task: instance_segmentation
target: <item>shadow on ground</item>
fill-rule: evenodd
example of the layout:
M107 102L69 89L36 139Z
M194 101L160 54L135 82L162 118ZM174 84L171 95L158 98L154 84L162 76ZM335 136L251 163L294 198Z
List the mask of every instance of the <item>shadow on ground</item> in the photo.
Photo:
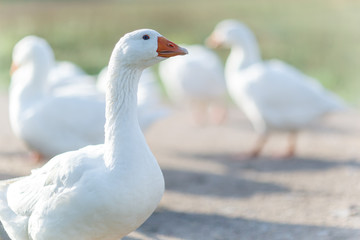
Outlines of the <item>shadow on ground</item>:
M13 178L19 177L21 176L11 174L3 173L0 172L0 181L3 180L5 180Z
M252 196L259 193L265 194L280 193L289 191L287 188L282 186L271 183L259 182L241 178L241 176L235 177L228 175L217 175L208 173L187 171L168 169L162 169L163 172L167 191L175 191L190 194L224 198L243 198Z
M310 225L292 224L270 222L241 218L232 218L215 214L205 214L189 213L170 211L166 209L159 209L150 217L138 231L153 239L158 239L156 235L160 235L177 239L198 240L233 240L237 239L242 240L317 240L342 239L351 240L360 239L360 230L354 229L335 227L327 227ZM123 240L135 240L136 238L127 237Z
M286 172L309 171L313 172L331 169L334 168L343 167L360 168L360 162L355 159L342 160L314 158L298 157L290 158L286 159L264 156L254 159L248 159L244 160L238 159L235 155L227 154L220 154L198 153L176 153L176 155L184 158L199 159L203 161L210 161L222 164L231 172L238 169L251 170L261 172Z
M28 158L30 154L25 151L0 151L0 158Z

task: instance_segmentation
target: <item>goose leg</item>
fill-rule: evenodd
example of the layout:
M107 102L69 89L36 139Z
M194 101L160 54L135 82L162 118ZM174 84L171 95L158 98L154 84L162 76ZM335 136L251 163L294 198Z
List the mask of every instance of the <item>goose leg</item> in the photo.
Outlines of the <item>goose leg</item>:
M199 126L205 125L205 124L207 120L207 104L203 102L194 102L192 107L193 109L193 116L195 124Z
M255 158L258 157L266 143L268 139L268 135L267 134L263 134L259 136L252 151L251 151L249 155L250 155L251 158Z
M235 159L240 160L247 160L254 159L259 156L262 150L268 139L268 135L264 134L261 134L257 139L255 145L251 151L247 153L243 154L245 153L236 154Z
M213 122L218 125L223 124L227 117L227 109L225 106L218 104L220 105L214 105L210 106L209 111L210 116L212 121Z
M293 131L289 133L288 140L288 147L287 151L284 156L286 158L290 158L294 156L295 154L297 139L297 132L295 131Z
M44 161L45 157L41 153L37 152L32 152L30 156L31 160L31 162L33 162L35 164L39 163L43 161Z
M297 132L295 131L293 131L289 133L288 138L288 146L285 152L280 153L276 154L273 155L273 157L280 159L285 159L292 158L295 154L297 138Z

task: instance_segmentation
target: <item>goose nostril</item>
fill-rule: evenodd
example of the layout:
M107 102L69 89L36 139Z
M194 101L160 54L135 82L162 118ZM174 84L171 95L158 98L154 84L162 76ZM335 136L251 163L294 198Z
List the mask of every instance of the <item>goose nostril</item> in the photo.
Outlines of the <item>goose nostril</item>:
M174 48L176 46L172 43L168 43L168 47Z

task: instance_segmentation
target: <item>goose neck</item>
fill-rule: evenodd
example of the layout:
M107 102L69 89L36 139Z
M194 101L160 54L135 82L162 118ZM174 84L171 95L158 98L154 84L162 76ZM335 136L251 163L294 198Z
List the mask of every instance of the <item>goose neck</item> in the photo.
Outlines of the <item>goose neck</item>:
M253 64L257 63L257 62L261 61L261 58L259 48L256 40L255 37L250 37L247 39L242 39L237 42L232 46L231 51L226 64L226 74L229 74L234 71L238 71L246 68Z
M25 104L29 103L33 103L33 101L42 97L45 91L46 79L48 75L49 69L44 65L34 63L30 63L20 68L13 74L11 83L10 88L10 99L18 101Z
M141 75L142 69L127 67L129 66L113 66L110 61L107 79L106 104L105 144L105 163L108 168L113 168L119 164L119 154L123 153L137 151L130 148L139 147L146 142L145 141L138 123L137 112L137 95L138 83Z

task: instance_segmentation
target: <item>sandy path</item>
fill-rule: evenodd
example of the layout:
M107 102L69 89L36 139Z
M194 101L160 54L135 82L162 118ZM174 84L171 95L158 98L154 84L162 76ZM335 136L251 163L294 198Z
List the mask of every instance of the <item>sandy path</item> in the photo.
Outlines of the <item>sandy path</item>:
M172 116L155 124L146 134L150 146L162 167L166 183L166 192L158 209L146 223L136 232L129 235L125 240L146 239L182 239L211 240L215 239L254 240L360 240L360 115L353 113L334 116L301 133L298 146L297 157L292 159L279 159L271 156L275 153L280 153L286 145L285 136L279 135L274 137L266 148L263 156L255 160L236 160L235 155L250 148L256 137L244 116L234 109L230 114L228 122L222 126L195 127L190 124L189 115L182 111L175 111ZM35 166L28 162L26 149L12 134L9 126L6 94L1 94L0 99L0 179L28 174Z

